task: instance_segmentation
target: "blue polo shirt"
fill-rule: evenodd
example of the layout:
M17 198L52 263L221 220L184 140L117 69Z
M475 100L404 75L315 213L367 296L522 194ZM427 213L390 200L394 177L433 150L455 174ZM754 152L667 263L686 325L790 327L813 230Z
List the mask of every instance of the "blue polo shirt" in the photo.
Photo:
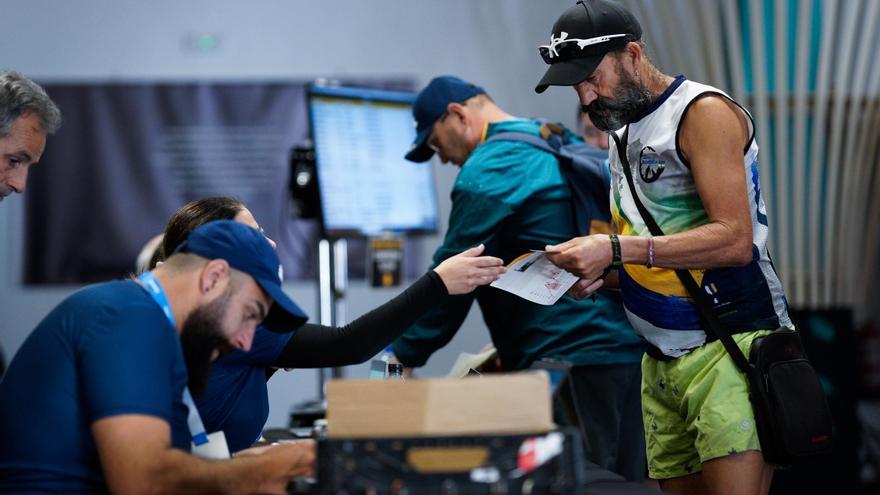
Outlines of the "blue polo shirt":
M140 286L132 281L116 281L89 286L68 297L44 318L14 356L0 384L0 492L31 493L99 493L107 490L91 428L96 420L116 415L141 414L158 417L171 425L173 447L189 450L190 440L182 394L187 382L187 374L177 334L160 308Z
M194 398L207 432L223 431L230 451L235 452L251 446L260 435L268 417L269 405L265 371L273 366L282 350L287 344L294 332L280 334L271 331L262 326L258 326L249 352L235 351L220 358L212 364L208 386L203 394Z

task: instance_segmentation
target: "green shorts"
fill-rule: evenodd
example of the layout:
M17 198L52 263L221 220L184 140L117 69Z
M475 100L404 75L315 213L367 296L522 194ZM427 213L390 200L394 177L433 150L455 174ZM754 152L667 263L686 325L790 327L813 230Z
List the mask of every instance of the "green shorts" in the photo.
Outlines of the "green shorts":
M748 396L749 386L746 378L730 358L720 341L714 341L672 361L659 361L645 355L642 361L642 406L649 474L652 479L667 479L700 472L705 461L749 450L760 450L753 412ZM768 334L768 329L734 335L733 339L747 357L752 342L756 337Z

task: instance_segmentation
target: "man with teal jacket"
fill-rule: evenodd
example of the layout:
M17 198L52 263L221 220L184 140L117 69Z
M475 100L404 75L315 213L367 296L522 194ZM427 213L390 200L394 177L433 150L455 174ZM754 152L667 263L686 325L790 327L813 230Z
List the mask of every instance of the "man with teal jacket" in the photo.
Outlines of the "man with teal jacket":
M588 437L590 460L635 481L645 477L645 455L640 406L640 362L646 346L630 327L618 298L599 290L594 300L577 301L565 296L552 306L538 305L496 288L485 287L465 296L453 296L412 325L393 345L396 358L407 367L423 366L432 353L447 344L458 330L476 298L504 368L514 370L528 368L534 361L544 358L570 361L583 424ZM435 78L417 97L413 111L419 133L406 159L416 162L428 161L436 151L444 163L451 162L462 167L451 192L452 206L446 238L434 254L433 266L468 247L485 244L487 253L509 262L528 251L564 241L576 235L572 195L555 156L522 141L486 140L509 131L540 135L541 123L511 116L498 107L482 88L450 76ZM596 220L591 225L598 233L611 226ZM602 204L608 204L608 197L596 199Z

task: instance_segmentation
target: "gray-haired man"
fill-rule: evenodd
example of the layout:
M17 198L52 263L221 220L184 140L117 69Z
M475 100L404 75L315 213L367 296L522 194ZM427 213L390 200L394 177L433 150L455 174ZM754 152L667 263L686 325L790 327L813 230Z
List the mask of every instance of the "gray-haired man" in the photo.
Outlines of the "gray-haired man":
M14 71L0 71L0 200L14 192L21 193L25 190L29 167L39 161L45 147L46 136L55 132L61 124L61 112L42 87Z

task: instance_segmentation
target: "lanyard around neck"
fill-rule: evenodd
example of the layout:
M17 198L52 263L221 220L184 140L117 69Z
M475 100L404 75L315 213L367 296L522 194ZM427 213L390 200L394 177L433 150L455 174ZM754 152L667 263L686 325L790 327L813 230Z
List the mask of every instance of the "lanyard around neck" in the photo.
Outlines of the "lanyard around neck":
M151 297L162 309L165 315L173 328L175 328L175 320L167 297L161 285L154 275L150 272L145 272L136 278L142 286ZM207 434L189 389L186 386L183 391L182 400L189 410L187 422L192 438L192 442L198 446L208 442Z
M156 277L150 272L143 272L138 278L142 285L153 299L162 309L165 315L173 327L176 326L174 317L168 300L163 288Z

